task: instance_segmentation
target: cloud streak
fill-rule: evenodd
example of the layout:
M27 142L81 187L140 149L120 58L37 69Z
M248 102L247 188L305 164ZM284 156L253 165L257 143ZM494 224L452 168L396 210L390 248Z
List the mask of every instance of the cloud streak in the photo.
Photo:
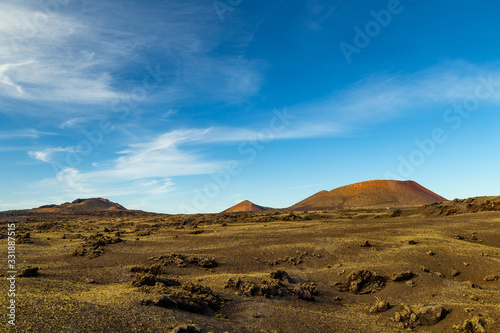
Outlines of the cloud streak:
M89 28L72 18L55 11L49 11L47 7L42 7L31 6L27 3L23 4L5 2L0 5L0 32L7 37L0 40L0 94L5 97L14 99L30 101L46 101L91 104L100 103L118 96L110 86L110 76L105 72L100 72L88 70L96 63L85 49L71 45L72 40L83 39L89 32Z
M237 154L237 145L243 142L263 141L345 135L350 133L360 124L370 124L402 116L411 110L422 112L431 112L438 106L445 106L473 95L480 76L492 78L494 83L498 73L461 65L467 71L467 75L458 71L456 65L445 68L438 68L409 75L400 74L373 76L355 84L348 89L321 102L304 106L291 107L291 113L298 117L281 131L269 131L269 126L263 126L261 130L218 126L196 129L179 129L170 131L141 142L131 143L124 149L117 151L118 157L111 160L93 163L94 169L63 168L58 175L59 181L52 180L53 184L57 183L79 191L90 191L97 186L103 190L107 188L120 188L124 193L144 189L160 192L173 188L173 183L166 181L174 177L210 174L222 170L228 161L211 156L214 145L233 145ZM63 152L72 152L72 148L59 147L30 152L30 157L46 162L57 161L57 154ZM496 102L500 101L500 93L496 93L492 101ZM149 184L147 187L137 184Z
M163 5L160 11L153 11L129 0L118 12L115 7L111 16L108 3L82 3L79 11L71 10L77 4L64 1L49 12L41 3L8 1L0 4L0 33L8 37L0 40L0 96L10 99L38 103L53 103L65 113L76 113L82 110L63 105L93 105L109 107L113 101L122 98L138 85L133 77L147 72L145 68L159 65L168 77L154 96L148 96L149 101L183 105L195 98L200 102L241 102L258 92L263 79L261 73L263 65L246 59L240 51L223 55L212 52L224 41L224 35L209 2L205 4L185 3L176 0Z
M480 67L461 62L456 62L409 74L400 73L390 74L374 74L353 84L344 90L333 94L321 101L290 108L292 112L301 115L308 115L317 121L334 120L344 125L355 124L367 124L380 122L403 116L409 112L425 113L435 111L437 107L441 113L454 103L463 102L466 98L474 96L477 85L483 82L491 82L491 86L495 91L492 97L488 100L488 105L498 105L500 101L500 70Z
M0 132L0 140L17 139L37 139L43 136L53 136L58 134L55 134L57 133L40 131L35 129L19 129L21 130L1 131Z
M263 142L298 138L315 137L323 135L332 135L333 130L342 133L340 128L335 129L329 126L322 126L302 124L300 127L292 126L288 129L272 132L268 127L258 130L224 127L213 127L201 129L193 129L175 130L162 134L151 140L138 143L131 144L126 148L116 153L120 156L112 160L99 163L93 163L93 169L84 171L73 167L65 167L64 162L66 153L75 153L75 147L59 147L30 151L29 156L35 159L49 163L53 163L58 173L56 178L41 180L40 185L45 187L58 188L79 193L109 193L132 193L137 192L164 193L174 186L170 179L174 177L211 174L226 168L227 161L212 158L207 154L214 145L234 145L234 152L238 157L238 145L242 143Z
M49 148L39 151L28 151L28 155L33 158L40 161L48 163L50 163L54 160L52 158L55 153L70 153L75 152L75 148L71 147L64 148L60 147L56 147L58 148Z

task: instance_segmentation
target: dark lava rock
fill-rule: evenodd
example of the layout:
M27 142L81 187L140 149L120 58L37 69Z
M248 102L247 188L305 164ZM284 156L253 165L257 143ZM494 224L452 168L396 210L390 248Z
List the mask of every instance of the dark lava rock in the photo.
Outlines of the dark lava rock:
M235 279L231 278L225 283L227 284L223 287L226 288L230 288L238 290L244 295L249 296L249 297L257 295L259 290L261 289L255 284L250 282L244 281L239 278Z
M20 272L19 277L35 277L39 275L38 270L40 269L37 267L28 267L24 269L23 269L21 273Z
M135 287L148 286L154 286L158 283L168 287L171 286L177 286L181 284L177 281L178 280L172 279L160 278L155 275L148 273L144 274L136 274L135 278L131 281L131 285Z
M196 265L205 268L213 268L218 266L218 264L214 258L201 257L193 256L188 256L180 254L172 253L168 255L164 255L157 257L150 258L149 260L154 261L159 264L164 266L175 265L179 267L185 267L189 265Z
M486 321L483 318L476 316L471 319L469 319L465 320L463 324L453 326L453 329L458 333L483 333L487 332L484 326L486 325Z
M147 268L140 266L134 266L130 268L130 272L139 273L145 273L149 272L149 268Z
M389 302L385 301L377 300L370 309L370 312L373 313L378 313L387 311L391 306L390 306Z
M402 305L402 311L395 313L394 321L399 322L403 328L413 328L416 326L430 326L434 325L443 319L446 315L446 310L440 305L420 307L415 309L405 305Z
M25 233L27 234L19 234L15 237L18 244L32 244L33 242L31 238L31 234L29 233Z
M155 301L149 300L144 300L140 303L143 305L152 305L167 308L175 308L193 313L205 313L210 310L214 311L218 311L222 305L223 299L213 292L210 288L191 283L187 283L182 286L181 290L170 292L162 296Z
M356 294L364 294L373 293L382 290L385 286L386 277L368 270L361 270L349 274L347 278L347 282L340 282L335 284L338 290L345 292L352 292Z
M285 295L285 290L280 282L275 280L263 280L261 284L259 285L260 293L260 294L266 298L270 298L281 297Z
M225 288L230 288L238 290L238 292L249 297L256 296L263 296L267 298L271 298L282 297L288 294L295 295L300 299L308 301L315 301L313 296L318 295L315 283L310 282L302 283L297 285L293 278L289 277L287 273L283 271L278 271L270 274L271 278L269 279L264 279L258 282L252 281L246 281L239 278L230 278L226 283Z
M300 299L302 299L308 301L315 301L315 300L314 296L318 294L315 283L309 282L307 283L303 283L298 286L297 286L291 291Z
M174 328L169 332L171 333L201 333L201 331L197 326L187 324L189 325L181 325Z
M398 217L401 216L402 211L398 209L394 210L390 216L390 218Z
M416 276L413 272L409 271L405 271L405 272L398 273L394 273L391 277L392 282L393 281L400 282L409 280Z
M93 235L86 239L84 244L83 244L78 248L73 251L73 256L87 256L91 258L95 258L101 255L104 251L103 247L109 244L115 244L123 242L122 238L116 237L111 238L98 233Z
M446 310L441 306L437 305L435 306L431 306L423 307L417 310L417 315L420 320L422 326L430 326L434 325L443 319L446 315Z
M497 281L499 280L499 276L497 275L490 275L488 276L487 276L483 279L486 281L490 282Z
M284 279L288 280L289 278L289 277L288 273L284 271L278 270L278 271L270 273L270 277L273 279L286 280Z

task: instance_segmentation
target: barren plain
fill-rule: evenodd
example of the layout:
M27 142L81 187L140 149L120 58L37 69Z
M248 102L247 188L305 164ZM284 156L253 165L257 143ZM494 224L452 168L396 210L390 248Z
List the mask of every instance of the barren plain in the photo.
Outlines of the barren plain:
M293 212L269 212L238 214L176 215L121 215L98 216L82 215L54 217L42 216L3 216L1 232L5 237L7 222L16 221L18 269L36 268L17 278L17 307L15 331L22 332L356 332L500 332L500 214L498 197L451 201L413 208L391 209L369 209ZM7 240L2 236L0 251L7 253ZM8 290L6 278L1 278L1 290Z

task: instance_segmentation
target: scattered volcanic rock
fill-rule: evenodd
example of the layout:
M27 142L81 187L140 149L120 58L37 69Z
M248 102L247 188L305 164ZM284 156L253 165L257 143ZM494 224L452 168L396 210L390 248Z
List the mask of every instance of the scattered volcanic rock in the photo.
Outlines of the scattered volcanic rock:
M32 244L33 242L31 238L31 234L29 233L21 234L20 232L16 237L16 242L19 244Z
M486 323L484 319L480 317L476 316L471 319L469 319L465 320L463 324L453 326L453 329L458 333L485 333L486 331L485 327L484 327Z
M241 294L249 297L258 296L263 296L266 298L271 298L282 297L288 294L297 296L297 298L308 301L313 301L315 300L314 296L318 295L316 285L312 282L299 283L294 279L289 276L286 272L282 271L271 272L268 278L260 280L260 281L237 278L229 278L224 288L229 288L237 290Z
M389 302L380 300L377 300L370 309L370 312L373 313L378 313L387 311L391 306L390 306Z
M488 197L476 197L465 199L455 199L451 201L432 203L422 207L422 213L427 216L448 216L460 214L481 212L486 211L500 211L500 196L490 196ZM478 240L476 236L464 237L458 234L455 238L462 240L477 242Z
M245 200L223 211L222 213L232 213L259 212L264 211L270 209L270 208L265 207L257 205L247 200Z
M201 330L195 325L188 324L186 325L181 325L176 327L169 332L173 333L201 333Z
M489 275L485 277L484 280L490 282L494 281L498 281L499 279L499 275Z
M148 259L154 262L160 266L168 266L175 265L179 267L185 267L189 265L196 265L205 268L213 268L218 266L218 264L214 258L201 257L195 256L188 256L180 254L172 253L171 254L158 256L159 257L152 257ZM154 270L153 265L150 270Z
M226 283L225 288L229 288L237 290L242 294L246 296L251 297L260 295L266 298L270 298L281 297L285 295L285 290L283 284L279 281L275 279L265 279L260 282L256 282L244 280L239 278L230 278Z
M416 326L430 326L434 325L443 319L446 315L446 311L443 307L438 305L432 306L428 306L412 308L406 305L402 305L402 311L395 313L394 321L399 323L404 328L413 328Z
M37 267L28 267L24 269L23 269L21 273L18 275L21 277L35 277L39 275L38 270L40 269Z
M429 268L428 270L428 268L424 266L420 266L420 270L424 271L422 272L430 273L431 272Z
M419 206L447 200L413 181L375 180L352 184L337 188L330 191L321 191L290 207L287 209L300 211L311 210L326 210L331 209L354 208L370 207L374 208Z
M366 243L361 244L361 247L371 247L373 246L369 243L368 239L367 241L364 242Z
M187 312L204 314L210 310L215 311L219 310L224 300L218 295L213 292L210 288L189 282L184 284L183 284L181 288L165 293L156 300L143 300L140 304L148 306L152 305L167 308L176 308Z
M395 209L397 210L394 210L390 216L390 218L393 218L401 216L402 211L399 209Z
M273 279L286 280L288 281L291 280L287 272L280 270L273 272L270 273L270 277Z
M417 310L417 315L420 320L420 324L424 326L429 326L434 325L445 317L446 313L446 311L442 306L436 305L437 306L432 306L422 307Z
M397 282L406 281L411 279L416 276L413 272L409 271L405 271L405 272L398 273L394 273L391 277L392 280Z
M167 287L180 285L180 284L177 280L173 279L161 278L153 274L147 273L146 274L142 274L138 273L135 278L131 281L131 285L135 287L148 286L154 286L158 283Z
M352 292L356 294L364 294L373 293L382 290L385 286L386 277L370 271L368 270L362 270L350 273L347 278L347 282L339 282L334 285L339 291L346 292Z
M322 255L315 253L310 253L306 251L303 252L297 251L295 256L292 257L288 256L284 258L280 258L272 260L265 259L261 260L257 260L263 263L265 263L271 266L274 266L285 263L291 265L295 265L293 266L299 265L311 259L312 258L320 258L323 256Z
M315 300L314 296L316 291L316 289L315 285L301 284L303 285L298 286L293 289L293 291L297 296L300 300L301 299L308 301L313 301Z
M85 242L78 248L74 250L72 254L75 256L87 256L90 258L95 258L100 256L104 252L103 247L109 244L115 244L123 242L122 238L116 237L111 237L105 236L99 233L95 233L97 234L92 235L87 238L84 238Z

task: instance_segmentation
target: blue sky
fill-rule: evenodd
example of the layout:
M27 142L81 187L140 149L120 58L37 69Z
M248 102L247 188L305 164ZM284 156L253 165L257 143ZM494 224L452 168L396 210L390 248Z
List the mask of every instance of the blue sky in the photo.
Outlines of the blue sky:
M493 1L470 2L442 1L250 1L246 0L160 1L86 1L54 0L45 2L4 0L0 6L0 210L18 209L99 196L120 203L129 208L168 213L218 212L245 199L270 207L287 207L316 192L370 179L412 179L449 199L499 194L500 182L496 167L499 163L500 55L498 13L500 5Z

